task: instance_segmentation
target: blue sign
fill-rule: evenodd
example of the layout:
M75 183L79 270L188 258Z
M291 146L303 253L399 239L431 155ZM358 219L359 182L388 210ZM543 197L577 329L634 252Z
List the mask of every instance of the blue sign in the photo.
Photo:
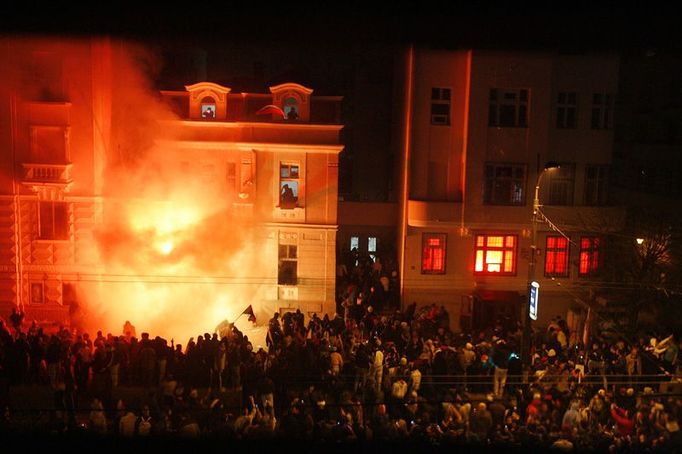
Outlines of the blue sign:
M529 315L532 320L537 320L538 307L539 289L539 283L533 281L530 288L529 305Z

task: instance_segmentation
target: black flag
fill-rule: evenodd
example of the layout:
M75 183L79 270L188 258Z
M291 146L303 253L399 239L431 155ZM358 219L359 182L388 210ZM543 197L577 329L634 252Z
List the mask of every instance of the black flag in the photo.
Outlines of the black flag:
M255 325L256 321L256 318L251 304L242 312L242 314L246 314L250 317L248 317L248 321L253 322Z

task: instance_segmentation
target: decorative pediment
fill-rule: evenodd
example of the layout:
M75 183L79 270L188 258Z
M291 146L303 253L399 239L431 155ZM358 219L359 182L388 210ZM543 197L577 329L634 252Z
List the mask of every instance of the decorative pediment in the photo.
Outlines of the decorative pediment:
M231 89L212 82L200 82L195 84L185 86L186 90L190 93L189 116L192 119L225 120L227 109L227 95L230 93Z
M291 121L301 121L305 122L309 121L310 115L310 95L314 90L296 83L290 82L270 87L270 90L273 96L273 105L280 107L284 112L287 119Z

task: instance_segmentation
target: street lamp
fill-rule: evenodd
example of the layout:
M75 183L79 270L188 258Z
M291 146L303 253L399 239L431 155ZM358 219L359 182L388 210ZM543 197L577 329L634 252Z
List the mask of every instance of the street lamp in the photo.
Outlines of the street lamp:
M542 171L539 173L535 187L533 205L531 247L528 269L528 276L527 297L526 302L523 306L523 314L522 318L524 323L523 328L522 359L522 364L526 373L530 366L531 329L530 308L531 295L535 299L534 304L537 305L537 282L534 286L537 249L537 230L538 214L540 206L539 197L540 184L542 177L546 171L561 167L558 162L552 161L548 161L545 165Z

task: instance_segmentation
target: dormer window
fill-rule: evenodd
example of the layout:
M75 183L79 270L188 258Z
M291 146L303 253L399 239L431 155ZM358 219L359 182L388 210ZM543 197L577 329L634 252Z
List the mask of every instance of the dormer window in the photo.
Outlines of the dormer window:
M295 121L308 122L310 119L310 96L313 90L296 83L286 83L269 88L273 96L272 104L278 107L282 110L287 121Z
M297 120L299 117L299 103L297 99L293 97L289 97L284 100L284 105L283 110L285 114L287 120Z
M201 117L208 120L215 119L216 115L216 105L215 100L211 97L204 97L201 101Z
M210 120L225 121L227 117L227 96L230 92L230 88L209 82L202 82L184 87L189 93L189 118L193 120Z

